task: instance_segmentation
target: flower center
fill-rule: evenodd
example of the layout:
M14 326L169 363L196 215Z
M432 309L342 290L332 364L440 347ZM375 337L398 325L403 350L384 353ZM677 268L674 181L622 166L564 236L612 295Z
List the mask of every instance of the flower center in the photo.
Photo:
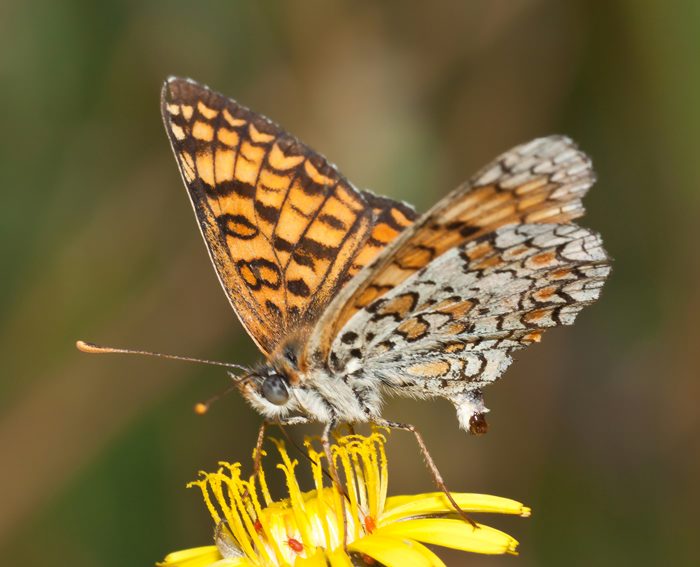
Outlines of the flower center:
M282 565L293 564L297 556L310 557L320 548L330 552L341 546L344 539L347 545L377 529L376 519L383 508L386 496L387 470L383 436L377 432L367 437L352 435L340 438L332 448L333 464L343 477L345 493L341 493L335 486L323 486L325 454L314 449L311 442L306 443L316 490L303 493L294 474L299 461L290 458L282 442L273 439L282 460L277 466L284 474L289 496L286 500L274 502L269 492L264 469L257 476L243 479L240 464L221 463L220 469L191 484L199 486L214 521L225 528L221 533L231 534L222 544L225 554L234 553L238 556L244 555L255 562L268 565Z

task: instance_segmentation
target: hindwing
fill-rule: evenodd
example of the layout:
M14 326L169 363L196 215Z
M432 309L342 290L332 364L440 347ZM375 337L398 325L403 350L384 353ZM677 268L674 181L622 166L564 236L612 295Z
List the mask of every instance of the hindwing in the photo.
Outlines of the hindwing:
M353 316L333 342L330 357L330 369L341 374L357 368L380 379L385 386L394 387L408 393L438 395L449 398L466 391L474 390L498 378L510 363L510 352L539 341L543 330L560 325L571 325L582 308L597 299L610 269L600 236L576 225L526 224L505 227L451 250Z

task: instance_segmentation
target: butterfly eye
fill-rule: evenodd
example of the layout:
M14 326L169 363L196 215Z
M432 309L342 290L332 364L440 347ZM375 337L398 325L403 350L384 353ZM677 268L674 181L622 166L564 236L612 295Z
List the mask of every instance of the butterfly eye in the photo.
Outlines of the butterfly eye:
M291 349L286 349L285 354L286 358L294 364L296 365L297 363L297 357L295 352Z
M285 405L289 398L289 392L283 378L278 374L273 374L264 379L262 386L262 395L271 403L277 405Z

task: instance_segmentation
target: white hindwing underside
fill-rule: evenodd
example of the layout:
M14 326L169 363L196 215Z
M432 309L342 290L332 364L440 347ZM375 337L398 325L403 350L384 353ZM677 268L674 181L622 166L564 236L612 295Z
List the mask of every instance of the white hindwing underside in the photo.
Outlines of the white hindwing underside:
M329 363L334 372L376 379L386 388L421 397L439 396L449 398L457 407L462 427L467 428L470 415L484 411L478 388L497 379L511 362L509 352L540 340L541 331L549 327L572 324L581 308L597 299L610 269L599 235L573 224L525 224L505 227L445 253L388 293L354 315L343 328L332 344Z

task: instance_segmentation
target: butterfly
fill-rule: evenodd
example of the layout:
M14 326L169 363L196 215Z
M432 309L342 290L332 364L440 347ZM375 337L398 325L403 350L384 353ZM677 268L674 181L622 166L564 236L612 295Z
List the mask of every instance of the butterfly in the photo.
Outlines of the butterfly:
M326 159L267 118L190 79L169 78L162 89L162 117L205 242L221 284L236 314L266 360L243 376L231 374L243 397L268 420L278 423L320 422L331 428L341 422L401 426L382 417L382 401L388 395L446 399L454 405L461 429L482 434L486 426L482 388L498 379L510 364L512 352L538 341L549 327L572 324L583 307L597 300L611 267L599 235L572 222L585 213L581 200L595 179L589 158L564 136L541 137L507 151L420 216L411 205L356 188Z

